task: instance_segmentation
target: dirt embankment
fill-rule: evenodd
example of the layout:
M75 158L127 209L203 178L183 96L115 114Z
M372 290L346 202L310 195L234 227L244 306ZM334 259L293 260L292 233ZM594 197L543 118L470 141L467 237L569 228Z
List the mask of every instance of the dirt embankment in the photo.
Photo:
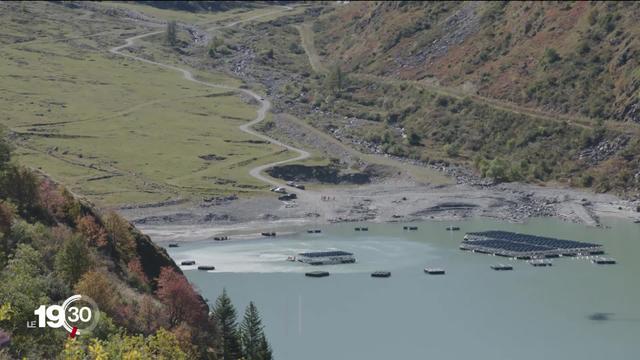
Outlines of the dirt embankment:
M271 168L266 171L272 177L289 181L318 183L325 184L365 184L370 183L375 175L375 173L369 171L361 172L348 172L346 173L335 167L329 166L309 166L297 164L284 165Z

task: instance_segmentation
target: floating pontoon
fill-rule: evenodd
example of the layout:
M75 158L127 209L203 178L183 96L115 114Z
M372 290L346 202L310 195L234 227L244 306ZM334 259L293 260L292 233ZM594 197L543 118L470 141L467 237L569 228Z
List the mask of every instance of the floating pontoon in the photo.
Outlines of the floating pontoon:
M387 271L376 271L371 274L371 277L386 278L391 276L391 272Z
M616 264L616 260L612 258L598 257L593 259L592 258L592 263L600 265L609 265Z
M510 265L502 264L499 264L495 265L491 265L491 267L493 270L500 271L506 271L513 270L513 267Z
M443 275L445 274L445 270L440 268L428 268L428 267L424 269L424 272L431 275Z
M551 261L542 259L537 259L529 261L530 264L535 267L549 267L553 265Z
M310 277L325 277L329 276L329 272L323 271L311 271L313 272L309 272L305 273L305 276Z

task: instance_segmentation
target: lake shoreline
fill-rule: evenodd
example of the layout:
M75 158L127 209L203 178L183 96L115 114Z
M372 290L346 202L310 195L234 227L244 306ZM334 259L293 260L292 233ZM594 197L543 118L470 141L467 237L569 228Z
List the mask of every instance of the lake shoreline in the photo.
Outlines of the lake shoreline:
M213 240L215 236L229 236L231 240L261 238L261 232L275 232L279 235L283 235L282 231L299 231L339 223L409 223L428 220L443 221L459 221L477 217L521 224L533 218L554 218L570 223L583 224L594 228L601 227L600 217L608 217L639 221L640 213L636 212L637 201L623 200L608 194L595 194L573 189L562 189L520 184L506 184L488 187L462 185L436 186L409 184L377 184L354 188L311 190L294 202L282 202L272 198L235 199L210 206L199 204L180 204L155 208L132 209L122 210L123 215L157 242Z

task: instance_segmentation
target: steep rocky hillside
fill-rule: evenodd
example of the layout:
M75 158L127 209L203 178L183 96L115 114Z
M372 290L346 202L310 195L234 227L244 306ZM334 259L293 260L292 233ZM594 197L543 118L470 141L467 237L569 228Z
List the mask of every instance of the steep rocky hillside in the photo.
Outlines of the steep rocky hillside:
M640 4L636 2L354 2L326 9L313 25L318 52L326 63L339 63L345 70L421 81L446 86L470 94L477 94L551 112L595 118L640 122L640 27L636 24L640 15Z

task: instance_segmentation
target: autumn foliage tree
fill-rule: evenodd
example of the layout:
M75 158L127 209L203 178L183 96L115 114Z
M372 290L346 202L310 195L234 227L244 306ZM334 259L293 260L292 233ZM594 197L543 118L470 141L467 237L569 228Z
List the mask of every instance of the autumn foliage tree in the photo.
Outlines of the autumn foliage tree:
M165 325L164 321L166 317L163 310L163 305L150 295L144 295L138 304L136 316L136 321L139 331L144 334L150 334L156 331L160 326Z
M200 297L183 275L178 273L173 269L169 267L163 267L157 280L158 288L156 293L159 299L166 307L170 326L174 327L183 322L192 325L197 326L206 321L206 308Z
M64 279L71 286L75 285L84 274L87 271L92 267L93 261L91 253L84 239L77 235L73 235L65 240L55 259L55 269L63 280Z
M81 294L88 296L96 301L100 310L104 312L111 313L115 311L118 305L118 300L120 297L116 288L110 279L102 272L92 270L85 273L74 287L75 292Z
M134 257L128 264L128 269L131 277L141 286L146 287L149 285L149 280L143 269L142 264L139 257Z
M127 221L114 212L111 212L105 217L104 224L110 239L120 258L127 262L131 260L135 256L136 248L135 240L131 232L130 225Z
M0 177L0 199L6 199L16 204L17 212L21 217L31 220L42 218L44 211L40 204L39 187L39 182L36 176L27 169L19 166L7 166Z
M3 265L9 252L9 240L8 238L10 233L15 211L12 206L4 202L0 202L0 256L0 265Z
M65 216L65 207L66 201L65 197L61 194L60 190L48 179L44 179L44 180L40 182L39 191L40 196L39 197L41 205L57 220L63 220Z
M107 245L107 232L102 226L97 223L96 218L91 215L86 215L79 218L77 222L77 230L84 235L88 242L92 246L103 247Z

